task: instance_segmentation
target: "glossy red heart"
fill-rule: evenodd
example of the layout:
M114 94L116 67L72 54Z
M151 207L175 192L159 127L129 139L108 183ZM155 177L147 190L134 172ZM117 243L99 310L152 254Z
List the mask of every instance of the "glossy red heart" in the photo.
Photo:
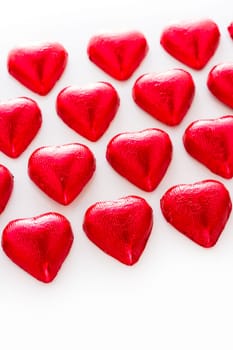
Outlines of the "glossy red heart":
M31 90L41 95L47 95L61 76L66 66L68 55L66 51L62 45L58 43L45 43L26 47L17 47L10 52L8 56L8 70L10 74L22 84Z
M177 23L170 25L163 30L160 41L161 44L166 51L175 58L188 66L195 69L202 69L213 55L217 48L219 41L220 37L220 33L217 25L211 20L198 20L200 21L185 22Z
M213 172L225 178L232 178L233 176L233 116L225 116L217 119L207 120L201 120L193 122L186 130L183 137L184 146L189 154L209 168Z
M229 34L232 39L233 39L233 22L231 22L228 27L227 29L228 29Z
M5 228L2 235L2 247L7 256L16 264L40 281L47 283L51 282L56 276L71 248L73 240L73 233L69 222L64 216L57 213L47 213L36 217L20 219L9 222Z
M171 160L172 154L172 145L168 134L162 130L156 129L147 129L142 131L124 133L116 135L108 144L107 149L106 158L111 165L118 173L140 188L146 191L153 191L159 184L166 172Z
M105 72L110 75L114 78L120 80L127 80L133 73L140 64L143 58L147 55L148 47L146 39L142 33L135 31L131 32L119 33L109 33L97 35L90 39L87 51L89 59Z
M58 95L56 104L57 112L61 119L71 128L83 136L92 141L97 141L104 133L118 110L120 100L118 94L111 84L103 82L99 82L82 88L74 87L68 87L62 90Z
M233 93L233 63L222 63L224 64L219 64L213 67L211 71L209 73L207 81L207 85L212 94L217 98L223 103L232 108L233 108L233 97L232 99Z
M226 224L232 208L231 200L229 194L224 185L217 181L211 180L207 180L190 184L184 184L175 186L169 189L164 195L161 200L161 206L162 212L166 220L179 231L198 244L207 248L215 245Z
M99 202L91 206L86 212L83 225L84 230L89 239L103 251L114 258L127 265L132 265L136 263L140 257L144 249L151 232L153 224L153 216L152 209L144 199L136 196L128 196L117 200L104 202Z
M41 112L36 102L31 99L25 97L21 97L0 104L0 150L10 157L13 158L19 157L22 153L29 145L36 135L41 126L42 121Z
M137 79L133 87L133 97L138 106L140 107L155 118L164 123L171 126L179 124L186 114L191 105L194 96L195 88L192 76L187 72L181 69L174 69L158 74L154 73L150 73L143 75Z
M8 202L12 192L13 188L13 184L14 180L13 176L10 172L5 166L1 165L0 166L0 195L1 193L0 200L0 212L1 214L4 210Z
M30 177L35 184L50 197L61 204L66 205L70 204L78 195L82 190L83 188L91 178L95 170L95 159L89 148L84 145L75 143L58 146L54 146L42 147L34 151L29 160L28 165L28 172Z

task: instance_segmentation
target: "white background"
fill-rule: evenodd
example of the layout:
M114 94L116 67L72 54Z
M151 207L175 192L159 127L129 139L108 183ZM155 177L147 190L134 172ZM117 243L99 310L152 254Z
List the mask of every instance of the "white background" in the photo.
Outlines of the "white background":
M165 222L159 208L159 201L164 192L174 184L187 183L210 178L221 180L230 191L233 199L233 180L223 180L213 174L186 154L183 147L181 137L185 128L191 121L202 118L215 118L233 112L213 98L206 88L206 78L209 70L214 64L224 61L233 61L233 42L228 35L226 27L233 19L233 0L158 1L113 1L108 0L58 1L30 1L22 0L2 2L0 13L0 100L23 96L29 96L37 101L43 111L43 126L37 137L20 158L13 160L1 154L0 162L8 167L15 176L15 185L13 194L6 209L0 218L1 231L10 220L22 217L28 217L51 211L63 213L71 222L75 237L73 248L54 282L48 285L39 282L12 263L4 254L0 251L0 350L40 350L44 349L91 350L129 350L133 349L160 350L197 350L233 349L232 323L233 315L233 215L230 219L216 247L208 250L200 247L183 236ZM82 220L86 209L96 201L113 199L130 194L140 195L147 199L154 210L154 229L140 262L133 267L125 266L104 254L89 242L82 230ZM27 160L32 151L39 146L61 144L70 142L81 142L89 146L97 158L97 172L79 197L68 208L58 205L41 192L27 177ZM160 127L169 133L174 145L174 156L166 176L154 193L145 193L129 183L114 172L105 160L105 148L111 137L122 131L135 131L149 127ZM82 85L99 80L109 81L116 87L121 98L121 105L117 116L104 136L96 143L89 142L65 126L57 116L54 108L56 95L64 87L71 84ZM183 67L192 73L197 89L193 105L180 126L173 128L166 127L139 109L131 99L131 89L134 81L141 74L154 71L159 72L174 67ZM39 97L22 86L7 74L6 59L8 51L16 45L50 40L61 42L69 52L69 61L66 71L59 82L47 97ZM102 31L117 31L129 29L141 30L147 38L150 48L149 54L130 80L126 82L117 82L102 72L87 59L86 48L90 36ZM221 31L221 41L216 54L202 71L196 72L187 68L164 52L159 43L159 39L162 28L173 20L199 19L207 16L216 21Z

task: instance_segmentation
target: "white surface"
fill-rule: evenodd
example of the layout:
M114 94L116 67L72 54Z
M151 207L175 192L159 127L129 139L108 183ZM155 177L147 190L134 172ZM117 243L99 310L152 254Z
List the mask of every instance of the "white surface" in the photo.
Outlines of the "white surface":
M174 184L211 178L221 180L230 191L233 199L233 180L226 181L214 175L186 154L182 144L181 136L185 128L191 121L201 118L211 118L233 113L210 95L205 84L207 73L213 65L221 61L233 61L233 44L228 35L226 27L233 18L233 0L220 1L153 1L76 1L23 1L5 1L1 6L0 17L1 48L0 61L0 100L22 96L33 97L39 104L43 113L43 125L39 134L23 155L15 161L1 154L0 162L8 166L15 176L15 189L7 207L0 219L1 231L9 220L36 215L53 210L65 214L72 223L75 239L73 247L57 278L49 285L41 284L15 265L0 251L0 348L6 350L37 350L41 349L94 350L136 349L155 350L198 350L233 349L232 326L233 300L233 217L232 215L216 247L206 250L196 245L176 231L165 222L159 208L159 200L165 191ZM129 194L140 195L148 200L154 210L154 229L140 262L133 267L126 267L98 250L86 237L81 229L84 211L95 201L117 198ZM105 149L110 137L122 131L139 130L148 127L160 127L169 133L174 145L174 156L166 176L158 188L150 194L141 191L116 174L105 161ZM68 208L58 205L41 192L27 177L27 160L32 151L39 146L74 142L84 143L91 148L97 158L97 170L93 179L79 197ZM118 114L106 133L98 143L91 143L65 126L57 116L54 108L56 95L64 87L71 84L81 85L99 80L109 81L116 87L121 98L121 104ZM197 87L194 103L181 125L175 128L166 127L139 109L131 99L131 87L136 78L145 72L162 71L174 67L183 67L192 73ZM39 97L29 91L8 75L6 68L6 59L8 51L17 44L52 40L60 41L69 51L69 62L64 75L48 97ZM102 72L88 60L86 53L87 42L91 36L101 31L117 31L126 29L140 29L147 37L150 48L149 54L130 80L126 82L117 82ZM218 50L204 70L196 72L184 66L164 52L159 43L161 29L172 20L197 19L207 17L216 21L220 28L222 36Z

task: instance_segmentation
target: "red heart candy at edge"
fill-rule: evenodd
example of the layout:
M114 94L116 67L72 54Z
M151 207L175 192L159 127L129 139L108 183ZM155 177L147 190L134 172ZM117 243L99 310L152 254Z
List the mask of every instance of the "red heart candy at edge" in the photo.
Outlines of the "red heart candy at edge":
M183 119L191 105L194 96L195 88L192 76L187 72L181 69L173 69L160 73L149 73L143 75L137 79L133 87L133 97L136 104L159 121L171 126L178 125Z
M229 34L232 39L233 39L233 22L231 22L228 27L227 29L228 29Z
M117 112L120 101L117 92L111 84L104 82L97 82L99 83L92 84L82 88L76 87L68 87L62 90L58 95L56 104L57 112L61 119L70 127L81 135L92 141L97 141L104 133Z
M67 145L42 147L34 151L31 156L28 163L28 172L31 179L40 189L50 197L59 203L65 205L70 204L78 195L91 178L95 170L95 159L91 151L87 146L78 143L66 144Z
M159 184L166 172L171 160L172 154L172 144L168 134L162 130L156 129L147 129L142 131L122 133L115 136L109 143L107 147L106 158L113 168L116 171L131 182L140 188L146 191L153 191Z
M23 97L13 99L6 102L0 103L0 150L8 156L12 158L16 158L20 156L25 150L34 138L38 132L41 126L42 122L41 112L36 102L29 98Z
M120 80L127 80L133 73L140 64L143 59L146 55L148 51L148 45L146 39L142 33L135 31L129 31L131 32L117 33L109 33L97 35L91 38L89 42L87 51L88 53L89 59L105 72L114 78Z
M67 62L68 54L62 45L58 43L44 43L26 47L18 47L9 52L8 59L8 70L11 75L22 84L32 91L41 95L47 95L61 76L66 66Z
M0 212L1 214L4 210L8 202L12 192L13 188L13 184L14 180L13 176L10 172L5 166L1 165L0 166L0 194L1 192L0 201Z
M114 201L98 202L90 207L86 212L83 225L84 230L88 238L103 251L114 258L127 265L132 265L136 263L142 254L151 232L153 224L153 213L151 208L144 199L136 196L128 196Z
M7 256L16 264L24 270L40 281L47 283L51 282L56 276L71 248L73 240L73 233L69 221L62 215L50 212L36 217L14 220L8 223L2 234L2 247Z
M178 60L190 67L198 70L203 68L216 51L220 38L220 34L217 24L211 20L207 19L205 20L194 21L188 22L183 22L171 25L165 28L161 36L160 42L164 49L171 55Z
M185 148L190 155L209 168L213 172L225 178L232 178L233 176L233 116L226 116L216 119L194 121L186 130L183 137L183 140Z
M183 184L172 187L165 193L161 200L161 209L164 216L167 221L178 230L196 243L206 248L213 247L216 243L225 226L231 212L232 206L231 200L228 192L224 185L217 181L211 180L206 180L190 184Z
M219 100L226 105L232 108L233 108L233 97L232 99L233 93L233 63L224 63L214 66L212 69L209 73L207 81L207 85L212 94Z

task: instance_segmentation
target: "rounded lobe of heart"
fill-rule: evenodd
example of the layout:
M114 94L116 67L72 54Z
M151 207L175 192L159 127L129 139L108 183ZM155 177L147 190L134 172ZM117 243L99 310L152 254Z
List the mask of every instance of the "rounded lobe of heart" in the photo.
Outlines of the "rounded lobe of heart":
M95 159L93 154L87 146L77 143L65 144L67 145L42 147L34 151L30 157L28 164L28 174L32 181L45 193L51 198L61 204L66 205L70 204L79 194L92 177L95 170Z
M58 116L71 128L81 135L92 141L97 141L102 136L109 126L116 114L119 106L120 100L117 92L111 84L104 82L97 82L99 83L92 84L82 88L76 87L68 87L62 90L57 97L56 107Z
M0 212L1 214L4 210L8 202L12 192L13 188L14 178L10 171L4 166L0 164L0 191L1 195L0 200Z
M198 21L184 22L173 24L165 28L162 33L161 37L160 42L163 48L171 55L178 60L190 67L198 70L203 68L214 54L218 46L219 41L220 37L220 33L218 27L214 21L208 19Z
M184 184L175 186L169 189L164 195L161 200L161 210L166 220L174 227L196 243L206 248L214 246L219 238L228 220L232 207L230 196L224 185L217 181L211 180L204 180L206 181L197 182L193 184Z
M47 283L51 282L56 276L68 254L71 248L73 241L73 235L70 223L64 216L57 213L51 212L36 217L13 220L6 226L2 234L2 248L6 255L16 264L31 275L40 281Z
M233 40L233 22L231 22L227 28L230 36Z
M226 116L213 120L201 120L193 122L186 130L183 137L183 140L185 148L190 155L209 168L214 173L228 179L233 177L233 137L232 139L233 131L233 116Z
M232 108L233 108L233 97L232 99L233 93L233 63L224 63L214 66L212 69L209 73L207 81L207 85L212 94L219 100L226 105Z
M18 47L9 52L7 64L9 73L18 81L29 89L38 94L43 96L48 94L60 78L67 64L68 54L64 47L58 43L44 43L26 47Z
M191 75L187 72L181 69L173 69L160 73L151 73L145 74L138 78L134 84L132 94L133 94L133 98L137 105L145 111L161 122L170 126L178 125L182 120L188 111L192 103L195 91L195 86Z
M18 97L20 98L13 99L6 102L0 103L0 150L8 156L12 158L16 158L20 156L25 150L32 141L38 132L41 126L42 122L42 118L40 109L35 101L29 98L23 97Z
M172 144L168 134L162 130L153 128L155 129L148 129L137 132L129 132L116 135L109 143L107 147L106 157L113 169L132 183L145 191L153 191L158 185L164 176L170 163L172 156Z
M143 198L135 196L128 196L112 201L98 202L90 207L86 212L83 225L84 230L88 238L97 246L106 253L126 265L132 265L136 263L144 250L152 229L153 223L153 213L151 208Z
M97 35L91 38L88 45L87 52L90 60L109 75L118 80L126 80L130 78L130 77L138 67L146 55L148 51L148 45L146 39L142 33L135 31L120 33L109 33Z

